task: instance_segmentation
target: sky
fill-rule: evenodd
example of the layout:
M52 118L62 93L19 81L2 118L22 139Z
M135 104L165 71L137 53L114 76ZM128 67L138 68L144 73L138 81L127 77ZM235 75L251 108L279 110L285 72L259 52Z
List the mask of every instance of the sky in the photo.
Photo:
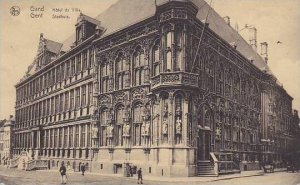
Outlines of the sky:
M74 33L76 20L79 14L77 9L93 18L118 0L38 0L0 0L0 120L8 118L10 114L14 115L15 95L15 89L14 85L22 78L27 70L28 66L32 63L37 51L40 33L43 33L46 38L60 42L62 42L67 38ZM246 24L251 25L255 25L258 31L258 43L267 41L269 45L269 67L290 95L294 97L293 108L300 110L300 31L300 1L294 0L212 0L212 6L222 17L229 16L231 20L231 26L238 24L240 29ZM20 15L14 17L10 13L11 6L16 6L20 7ZM53 14L68 16L69 18L52 19ZM240 33L247 39L248 38L246 30ZM54 11L53 8L57 10L63 9L63 12ZM30 17L34 12L35 18ZM282 44L276 42L281 40ZM70 10L65 13L65 9ZM42 13L42 17L37 17ZM211 1L207 0L208 4Z

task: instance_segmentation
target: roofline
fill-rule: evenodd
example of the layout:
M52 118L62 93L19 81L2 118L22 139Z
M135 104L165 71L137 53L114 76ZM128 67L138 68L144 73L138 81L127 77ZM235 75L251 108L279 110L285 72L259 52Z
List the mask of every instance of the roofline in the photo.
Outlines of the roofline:
M31 75L27 78L22 81L18 82L15 86L15 88L17 88L25 83L27 83L29 81L35 76L40 75L38 74L43 73L40 71L44 71L44 69L48 68L50 66L55 64L67 55L69 54L80 47L81 46L86 44L90 42L92 42L92 38L96 36L96 34L95 34L91 36L79 44L67 51L62 55L61 55L57 58L49 63L45 66L35 73Z

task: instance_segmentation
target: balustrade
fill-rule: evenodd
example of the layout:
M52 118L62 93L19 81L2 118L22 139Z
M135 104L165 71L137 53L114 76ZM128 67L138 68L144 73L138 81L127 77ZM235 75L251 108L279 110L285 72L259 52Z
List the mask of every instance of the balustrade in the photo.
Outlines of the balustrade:
M162 73L156 76L151 79L152 88L156 88L160 86L172 85L182 85L187 86L198 87L198 75L196 74L184 72L168 72L166 73Z

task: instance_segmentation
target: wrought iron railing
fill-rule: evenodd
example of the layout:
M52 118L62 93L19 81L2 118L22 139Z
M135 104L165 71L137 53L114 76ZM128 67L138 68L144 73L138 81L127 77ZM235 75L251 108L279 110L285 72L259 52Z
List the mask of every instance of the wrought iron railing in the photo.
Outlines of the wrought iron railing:
M232 153L211 153L211 157L214 157L215 165L214 163L216 173L221 174L227 173L238 172L240 171L239 162L237 162L234 158L234 157Z

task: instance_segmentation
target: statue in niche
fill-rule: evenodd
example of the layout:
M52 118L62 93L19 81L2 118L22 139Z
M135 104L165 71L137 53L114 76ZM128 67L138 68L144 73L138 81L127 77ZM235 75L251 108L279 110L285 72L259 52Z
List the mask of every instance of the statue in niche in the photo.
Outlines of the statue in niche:
M150 109L147 107L145 107L144 110L144 119L145 121L150 119L151 113Z
M129 124L125 124L123 127L123 136L126 137L130 136L130 125Z
M182 130L182 122L180 118L178 117L177 116L176 125L176 134L180 134L181 136Z
M98 138L98 130L99 132L97 125L95 124L93 124L92 131L92 138L94 139Z
M112 138L113 137L113 133L114 127L110 124L107 128L107 136L108 138Z
M182 135L181 137L182 133L182 122L180 117L177 117L176 124L176 137L175 135L176 140L176 144L180 144L181 142Z
M164 119L163 122L163 126L162 131L164 135L167 135L168 133L168 124L166 119Z
M150 123L147 121L143 123L142 128L142 135L147 136L149 136L150 132Z

